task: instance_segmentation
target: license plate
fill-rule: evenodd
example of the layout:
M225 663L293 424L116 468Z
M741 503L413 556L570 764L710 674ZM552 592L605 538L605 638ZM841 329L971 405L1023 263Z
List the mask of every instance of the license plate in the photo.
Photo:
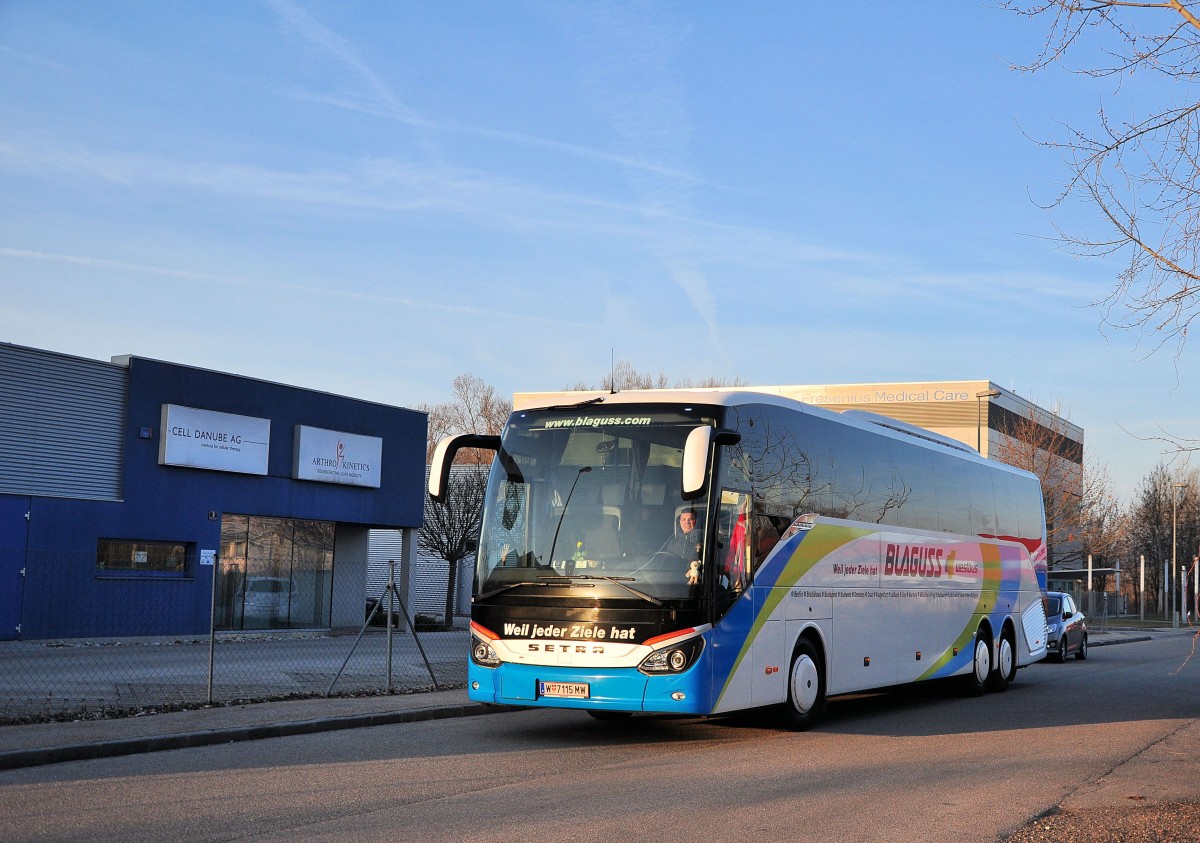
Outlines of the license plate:
M590 698L590 687L588 683L538 681L538 695L544 697L586 699Z

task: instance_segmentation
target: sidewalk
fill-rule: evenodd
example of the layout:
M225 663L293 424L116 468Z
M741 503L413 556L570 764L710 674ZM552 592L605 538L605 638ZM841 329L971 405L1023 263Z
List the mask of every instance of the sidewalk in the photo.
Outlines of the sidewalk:
M0 770L64 762L337 730L476 715L506 710L470 702L464 687L456 690L403 695L305 699L223 706L133 717L7 726L0 727Z
M403 695L305 699L223 706L133 717L7 726L0 727L0 770L63 762L354 728L510 711L469 701L464 687L456 690ZM1115 630L1089 635L1090 647L1145 641L1161 635L1192 634L1190 629Z

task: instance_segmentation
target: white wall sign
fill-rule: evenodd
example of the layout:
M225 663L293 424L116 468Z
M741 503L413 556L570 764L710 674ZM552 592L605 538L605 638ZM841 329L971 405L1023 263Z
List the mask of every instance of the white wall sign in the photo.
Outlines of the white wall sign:
M382 439L301 425L295 427L295 445L292 477L296 479L378 488L381 484Z
M261 475L268 474L270 420L173 405L164 404L162 408L159 464L180 466Z

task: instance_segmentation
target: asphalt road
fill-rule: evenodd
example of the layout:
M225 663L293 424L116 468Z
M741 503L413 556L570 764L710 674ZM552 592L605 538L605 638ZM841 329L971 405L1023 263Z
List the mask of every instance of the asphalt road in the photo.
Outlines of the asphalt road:
M809 733L786 732L760 716L706 720L640 717L623 724L597 723L581 713L542 710L355 730L0 772L0 840L423 840L552 841L676 840L993 841L1015 832L1049 809L1094 791L1200 716L1200 660L1183 666L1193 642L1183 636L1092 650L1088 661L1036 665L1022 671L1008 692L963 699L945 686L927 686L833 702L821 728ZM1136 786L1154 790L1153 769Z

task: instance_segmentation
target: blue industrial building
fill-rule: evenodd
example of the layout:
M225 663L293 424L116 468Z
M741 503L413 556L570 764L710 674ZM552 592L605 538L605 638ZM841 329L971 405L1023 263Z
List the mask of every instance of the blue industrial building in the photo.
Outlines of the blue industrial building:
M421 525L427 418L423 412L134 356L103 362L0 343L0 639L206 634L214 617L218 629L315 629L359 626L363 619L369 529L414 530Z

